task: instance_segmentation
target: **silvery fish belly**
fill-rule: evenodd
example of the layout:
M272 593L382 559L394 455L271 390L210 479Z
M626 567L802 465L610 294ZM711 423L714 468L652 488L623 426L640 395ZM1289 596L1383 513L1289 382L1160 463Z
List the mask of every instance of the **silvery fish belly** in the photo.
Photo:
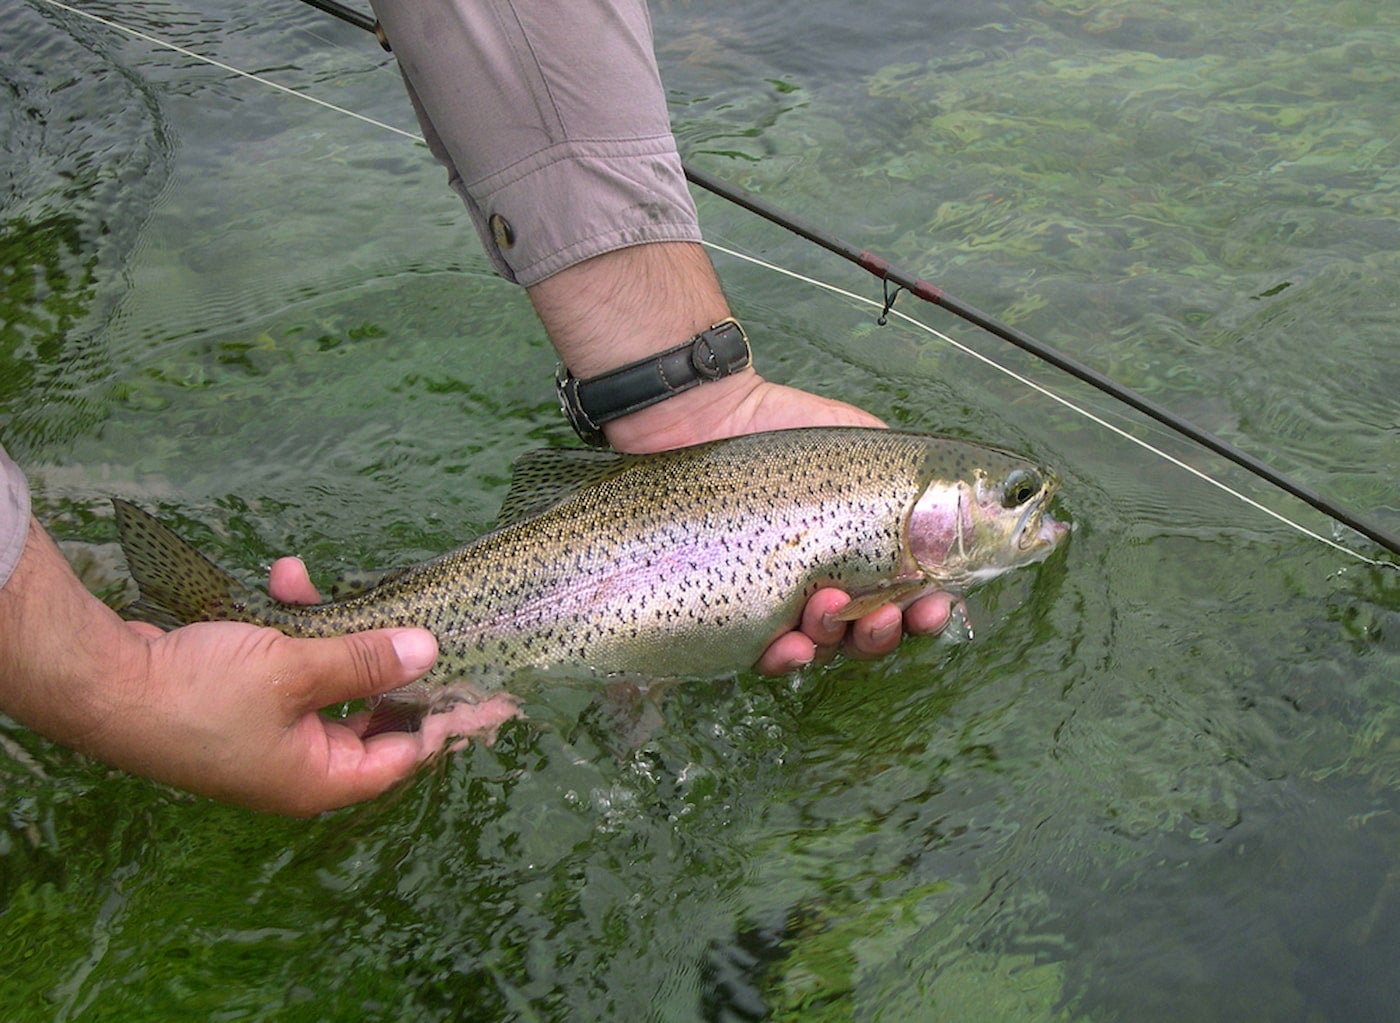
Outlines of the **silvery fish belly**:
M544 450L521 457L496 530L440 557L385 574L353 596L314 606L283 605L235 581L150 517L126 502L116 502L121 542L141 596L125 613L169 628L194 620L239 620L269 625L296 636L322 636L387 626L422 626L439 639L440 661L402 700L431 703L433 688L465 681L481 690L497 687L521 670L577 675L635 674L670 678L705 676L750 666L773 638L794 626L808 597L820 587L835 585L852 594L851 619L888 601L904 605L935 589L959 593L1006 570L1045 558L1068 532L1046 512L1057 485L1052 475L1014 454L966 441L877 429L809 428L745 436L652 455L636 456L593 451Z

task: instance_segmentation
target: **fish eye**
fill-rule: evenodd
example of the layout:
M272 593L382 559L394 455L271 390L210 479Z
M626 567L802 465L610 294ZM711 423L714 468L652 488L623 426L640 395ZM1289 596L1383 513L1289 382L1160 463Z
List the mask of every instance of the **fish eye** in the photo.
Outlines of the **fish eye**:
M1032 470L1019 469L1011 472L1003 483L1001 504L1007 508L1019 507L1032 499L1042 489L1043 483L1040 474Z

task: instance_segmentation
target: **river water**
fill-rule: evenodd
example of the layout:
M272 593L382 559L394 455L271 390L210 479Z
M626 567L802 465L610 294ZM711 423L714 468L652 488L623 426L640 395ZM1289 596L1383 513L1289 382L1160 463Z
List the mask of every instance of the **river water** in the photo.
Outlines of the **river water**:
M861 404L893 423L1007 445L1058 468L1074 534L1063 553L973 596L971 641L915 640L877 664L844 662L777 681L746 674L678 688L651 738L629 751L590 691L535 692L496 745L449 756L391 796L307 823L252 816L110 771L0 719L0 1014L6 1020L1138 1020L1395 1021L1400 924L1400 582L1132 442L1142 439L1312 531L1372 558L1373 545L1014 350L905 294L895 306L1021 378L866 304L717 250L715 261L769 376ZM36 0L5 0L0 64L0 438L30 473L37 511L96 590L115 600L123 589L108 499L117 494L156 510L220 562L256 579L277 554L299 552L323 580L346 567L401 563L447 549L490 527L518 453L571 441L551 396L552 357L521 293L492 276L460 208L422 146L303 95L413 131L393 62L362 33L292 3L80 2L83 9L290 87L294 96ZM1381 2L883 2L674 0L653 6L658 48L684 156L1064 350L1394 530L1400 527L1400 170L1400 12ZM873 278L713 197L698 196L710 241L875 300ZM1086 408L1126 437L1048 397L1034 383Z

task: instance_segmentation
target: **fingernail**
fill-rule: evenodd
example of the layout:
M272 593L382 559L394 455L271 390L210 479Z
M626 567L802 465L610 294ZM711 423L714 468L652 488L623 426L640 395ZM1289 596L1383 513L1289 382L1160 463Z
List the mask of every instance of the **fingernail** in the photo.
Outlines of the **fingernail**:
M404 630L393 635L391 642L400 661L404 668L415 673L421 673L427 670L437 658L437 644L431 634L421 630Z
M895 638L902 628L901 623L896 622L891 624L880 626L872 630L871 635L872 641L878 644L883 644Z

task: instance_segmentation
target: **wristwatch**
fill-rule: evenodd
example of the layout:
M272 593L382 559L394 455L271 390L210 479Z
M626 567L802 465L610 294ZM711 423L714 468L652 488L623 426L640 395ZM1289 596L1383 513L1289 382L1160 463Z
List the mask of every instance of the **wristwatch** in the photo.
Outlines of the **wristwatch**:
M710 381L722 379L751 365L749 340L737 320L728 317L680 345L600 375L582 380L575 378L561 362L555 378L561 409L580 438L592 446L606 447L608 443L601 427L612 421Z

